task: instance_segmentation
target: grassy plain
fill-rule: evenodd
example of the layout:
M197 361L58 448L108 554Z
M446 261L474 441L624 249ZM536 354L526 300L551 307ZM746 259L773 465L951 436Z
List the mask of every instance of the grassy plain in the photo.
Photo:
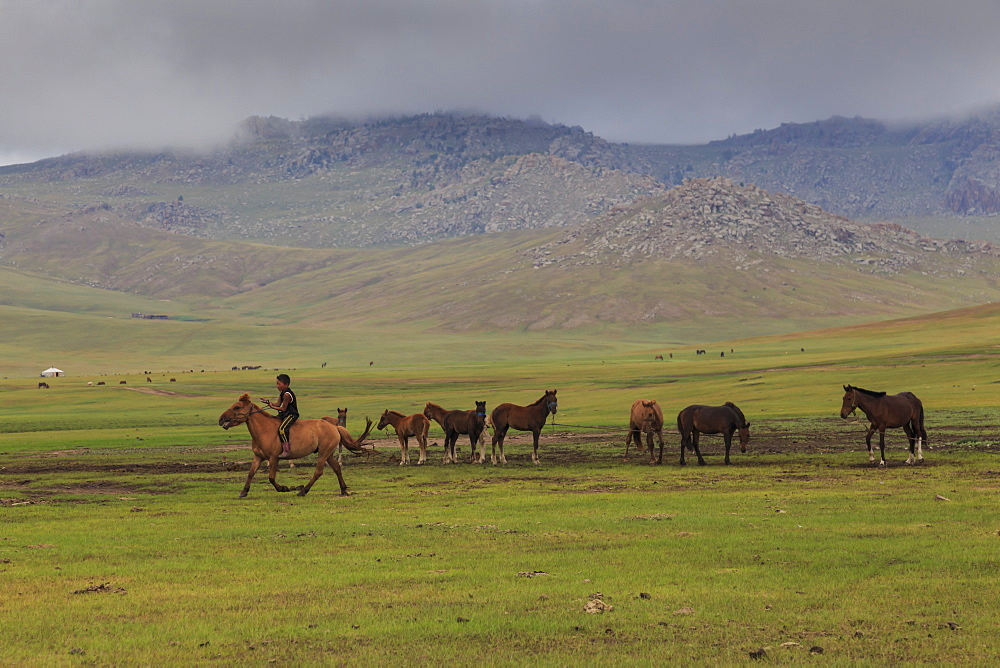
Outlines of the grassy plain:
M531 466L524 436L508 445L509 466L441 465L437 446L424 467L398 467L391 433L380 440L372 460L349 459L344 468L351 495L342 498L330 473L304 498L277 494L260 474L247 500L236 498L246 475L248 433L218 429L217 415L243 391L272 396L274 370L141 374L61 378L39 391L35 378L0 380L0 514L0 566L7 594L0 599L0 661L6 664L239 663L492 663L743 663L762 648L774 662L986 664L995 660L1000 470L996 425L1000 422L1000 308L984 307L888 323L716 344L699 356L692 347L588 339L553 341L516 361L530 334L495 336L488 356L466 353L482 343L470 336L451 337L452 357L413 355L384 362L290 369L307 417L329 414L347 404L351 431L386 408L417 412L427 400L462 408L476 399L529 403L545 388L558 387L561 411L543 435L542 466ZM863 451L863 425L836 418L843 383L918 394L927 406L931 444L924 466L905 468L901 433L890 434L889 468L871 468ZM707 467L679 467L672 418L684 404L738 402L753 423L751 451L723 467L718 439L707 438ZM664 466L621 461L624 421L632 399L654 397L664 405L668 429ZM281 468L278 478L289 485L306 482L312 467ZM404 348L447 350L447 340L415 337ZM589 615L583 607L597 598L614 609ZM359 360L382 342L354 343Z

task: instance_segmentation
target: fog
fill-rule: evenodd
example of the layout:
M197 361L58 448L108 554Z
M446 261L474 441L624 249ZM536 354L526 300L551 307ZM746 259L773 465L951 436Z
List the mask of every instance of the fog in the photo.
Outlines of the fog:
M567 0L426 1L216 0L0 0L0 163L27 160L79 150L124 147L205 146L228 139L241 119L254 114L298 119L326 113L351 116L461 110L516 117L539 116L546 121L580 126L612 141L695 143L791 122L806 122L838 115L905 120L952 114L1000 100L1000 42L994 32L1000 21L1000 3L993 1L888 0L808 2L787 0L607 1Z

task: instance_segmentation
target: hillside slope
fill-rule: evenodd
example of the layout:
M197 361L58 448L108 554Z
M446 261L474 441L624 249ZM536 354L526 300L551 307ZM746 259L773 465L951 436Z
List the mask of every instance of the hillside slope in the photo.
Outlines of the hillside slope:
M411 244L433 239L503 230L572 225L693 178L721 177L794 196L836 214L867 221L893 220L947 238L1000 239L996 215L1000 210L1000 110L988 109L961 119L903 123L837 117L812 123L797 123L695 146L613 144L579 128L536 122L446 113L353 122L323 117L294 122L273 118L248 118L236 140L202 155L170 150L153 153L75 154L24 165L0 167L0 193L80 208L109 204L124 217L150 227L221 240L251 240L278 245L334 248Z

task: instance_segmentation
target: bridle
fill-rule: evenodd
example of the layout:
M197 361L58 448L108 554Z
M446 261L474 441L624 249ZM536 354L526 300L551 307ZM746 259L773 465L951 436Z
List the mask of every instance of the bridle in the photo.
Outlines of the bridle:
M251 401L250 408L244 413L237 413L236 419L228 420L224 426L225 429L242 424L246 423L253 414L263 413L267 410L264 408L256 408Z
M848 415L852 414L859 408L858 401L858 389L853 387L849 390L851 394L851 407L847 414Z

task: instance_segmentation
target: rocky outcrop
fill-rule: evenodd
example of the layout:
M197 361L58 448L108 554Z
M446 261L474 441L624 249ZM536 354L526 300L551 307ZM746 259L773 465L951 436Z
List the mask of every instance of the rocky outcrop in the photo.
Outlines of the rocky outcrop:
M895 273L936 252L960 257L969 254L998 256L998 248L986 242L945 241L926 238L914 231L892 223L870 224L855 222L827 212L816 206L786 195L770 193L758 187L738 185L726 178L688 180L663 194L617 210L571 229L558 241L531 249L527 254L538 266L562 263L585 264L611 264L630 263L646 259L707 258L720 255L739 266L749 266L763 257L782 257L821 261L849 262Z

